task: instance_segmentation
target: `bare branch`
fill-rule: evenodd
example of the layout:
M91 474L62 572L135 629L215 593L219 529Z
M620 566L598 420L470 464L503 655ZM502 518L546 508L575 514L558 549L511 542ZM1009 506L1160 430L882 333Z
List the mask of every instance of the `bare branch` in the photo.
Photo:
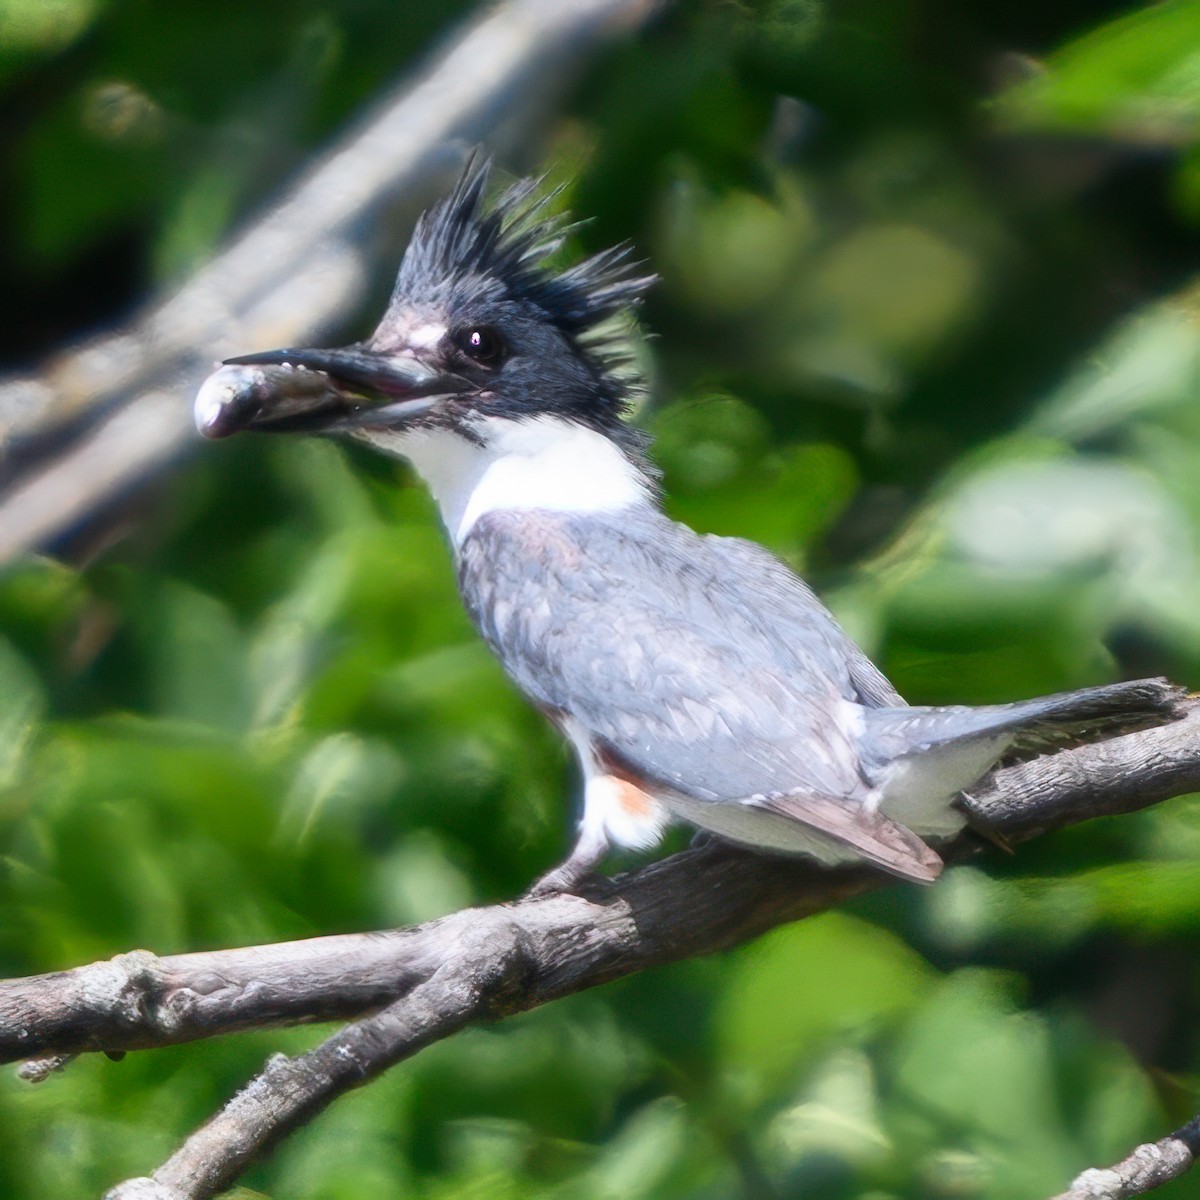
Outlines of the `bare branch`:
M612 881L600 881L587 896L555 896L459 912L414 928L158 958L145 950L64 972L0 982L0 1062L53 1054L143 1049L269 1025L352 1017L381 1008L444 970L458 967L469 947L483 948L484 958L472 966L480 975L495 976L488 948L520 943L522 989L519 994L489 997L492 1015L516 1012L648 967L718 950L743 942L779 924L827 909L854 895L892 882L870 869L821 870L791 859L769 858L715 843L678 854ZM1013 843L1096 816L1129 812L1200 787L1200 701L1188 699L1185 716L1174 723L1004 768L970 801L975 816ZM945 851L951 859L975 853L975 842L966 838Z
M304 1124L343 1092L370 1081L383 1070L431 1043L457 1031L483 1012L490 998L519 985L519 933L515 923L509 926L507 941L496 941L494 930L475 929L458 960L449 961L408 994L379 1013L346 1027L311 1051L292 1059L276 1054L259 1076L188 1140L152 1177L128 1181L109 1191L106 1200L203 1200L230 1185L253 1159L295 1127Z
M370 1014L297 1059L274 1058L256 1080L196 1134L152 1178L129 1181L110 1193L110 1200L203 1200L230 1183L250 1159L345 1092L424 1046L472 1022L515 1013L657 964L719 950L892 881L868 869L820 870L794 860L767 858L711 842L612 881L600 881L587 896L555 896L460 912L415 928L163 958L141 950L76 970L0 983L0 1057L6 1060L99 1050L111 1052L180 1042L251 1027ZM1008 840L1019 841L1095 816L1129 812L1200 786L1200 700L1181 701L1182 718L1171 724L1002 769L971 803L975 814ZM1129 1161L1175 1163L1179 1155L1166 1138L1160 1151L1143 1146ZM951 859L975 853L966 837L946 850Z
M374 271L394 264L375 263L354 246L360 227L384 225L371 213L387 204L411 216L439 191L457 164L462 147L487 138L503 125L506 137L527 136L586 58L613 37L641 25L659 6L660 0L506 0L471 22L427 70L392 93L298 182L281 202L249 227L178 292L146 309L125 329L54 358L33 376L0 383L0 451L78 425L63 454L33 468L0 505L0 562L40 545L179 455L190 434L189 399L212 364L238 347L311 341L329 333L350 314Z
M1110 1168L1089 1168L1077 1177L1069 1190L1056 1196L1051 1200L1125 1200L1151 1191L1178 1178L1191 1168L1200 1150L1200 1116L1158 1142L1141 1144L1127 1157Z
M993 827L1011 842L1028 840L1043 833L1097 817L1129 813L1200 788L1200 697L1190 696L1182 702L1183 719L1148 730L1052 754L994 772L986 786L970 796L968 806L975 822Z

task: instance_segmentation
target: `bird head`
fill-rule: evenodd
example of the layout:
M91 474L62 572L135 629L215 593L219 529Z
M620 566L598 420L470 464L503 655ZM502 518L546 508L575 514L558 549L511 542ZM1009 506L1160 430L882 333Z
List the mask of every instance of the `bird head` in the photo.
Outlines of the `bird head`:
M337 349L294 348L271 350L232 358L205 383L196 401L196 423L203 434L216 438L241 431L347 432L383 445L406 433L442 429L479 443L504 423L551 416L622 439L621 417L629 402L632 386L625 338L611 319L638 304L654 278L640 270L625 244L561 270L550 264L572 228L564 216L547 213L549 197L534 180L521 180L489 205L485 197L490 165L470 162L452 191L419 219L403 259L390 303L376 330L367 340Z

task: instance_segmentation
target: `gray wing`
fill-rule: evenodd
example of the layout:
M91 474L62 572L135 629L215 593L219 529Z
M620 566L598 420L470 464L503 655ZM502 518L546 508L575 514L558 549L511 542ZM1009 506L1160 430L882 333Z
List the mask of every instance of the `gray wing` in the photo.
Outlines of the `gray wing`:
M468 609L511 676L544 710L568 715L639 778L664 784L703 800L738 799L757 793L809 793L846 797L863 794L851 705L884 693L878 675L804 585L766 552L726 539L703 538L655 513L607 520L529 512L490 514L479 521L460 549L460 583Z
M708 543L719 543L723 554L733 563L742 562L748 578L769 578L780 599L774 610L786 615L803 605L812 627L844 662L855 700L866 707L904 707L907 703L886 677L847 634L812 590L782 562L757 543L737 538L720 538L710 535L699 540Z

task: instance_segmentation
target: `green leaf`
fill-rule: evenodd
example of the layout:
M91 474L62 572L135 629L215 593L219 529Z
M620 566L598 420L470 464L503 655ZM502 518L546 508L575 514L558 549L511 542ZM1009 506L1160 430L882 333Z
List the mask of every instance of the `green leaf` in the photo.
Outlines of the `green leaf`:
M1010 91L998 105L1001 116L1017 127L1106 134L1111 136L1177 143L1194 142L1200 132L1200 4L1195 0L1164 0L1136 9L1075 39L1049 56L1033 76Z
M37 723L45 708L46 700L41 683L33 669L4 640L0 639L0 793L14 786L18 780L27 755L37 734Z
M777 931L738 952L721 987L715 1019L718 1062L746 1080L752 1092L771 1089L825 1049L831 1038L859 1041L891 1023L918 1004L937 976L922 958L891 933L844 914L830 912Z

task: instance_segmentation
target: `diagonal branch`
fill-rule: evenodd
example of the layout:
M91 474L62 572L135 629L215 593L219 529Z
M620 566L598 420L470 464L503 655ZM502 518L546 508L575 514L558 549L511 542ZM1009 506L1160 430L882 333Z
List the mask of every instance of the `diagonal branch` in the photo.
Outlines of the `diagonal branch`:
M368 1082L390 1066L434 1042L454 1033L485 1012L490 998L519 985L520 956L516 937L497 944L490 933L479 929L472 934L477 946L464 945L464 954L441 967L404 997L375 1014L348 1026L312 1050L295 1058L275 1055L262 1072L149 1178L131 1180L109 1191L107 1200L200 1200L226 1188L266 1148L313 1117L343 1092Z
M131 1181L110 1192L110 1200L203 1200L233 1181L248 1161L336 1098L428 1044L474 1021L509 1015L657 964L727 948L780 924L806 916L893 881L867 869L827 871L709 843L597 886L585 896L555 896L465 911L415 928L157 959L143 950L76 970L0 983L0 1059L145 1048L278 1023L368 1015L295 1060L276 1056L257 1079L202 1128L151 1178ZM1173 723L1001 769L970 802L974 816L1007 841L1023 840L1093 817L1131 812L1200 787L1200 699L1180 700L1181 718ZM951 860L975 853L972 838L946 848Z
M137 951L73 970L0 982L0 1063L44 1055L143 1049L271 1025L352 1017L378 1009L478 951L477 972L494 976L489 947L520 946L522 985L518 993L487 998L495 1016L520 1011L646 968L730 947L781 924L828 908L893 881L866 868L820 869L797 860L765 857L714 842L681 853L610 881L600 881L585 895L561 895L472 909L407 929L164 957ZM1001 769L970 801L974 818L1008 842L1017 842L1097 816L1127 813L1200 788L1200 699L1182 701L1183 717L1173 723ZM945 850L951 860L975 853L975 840L967 836Z

